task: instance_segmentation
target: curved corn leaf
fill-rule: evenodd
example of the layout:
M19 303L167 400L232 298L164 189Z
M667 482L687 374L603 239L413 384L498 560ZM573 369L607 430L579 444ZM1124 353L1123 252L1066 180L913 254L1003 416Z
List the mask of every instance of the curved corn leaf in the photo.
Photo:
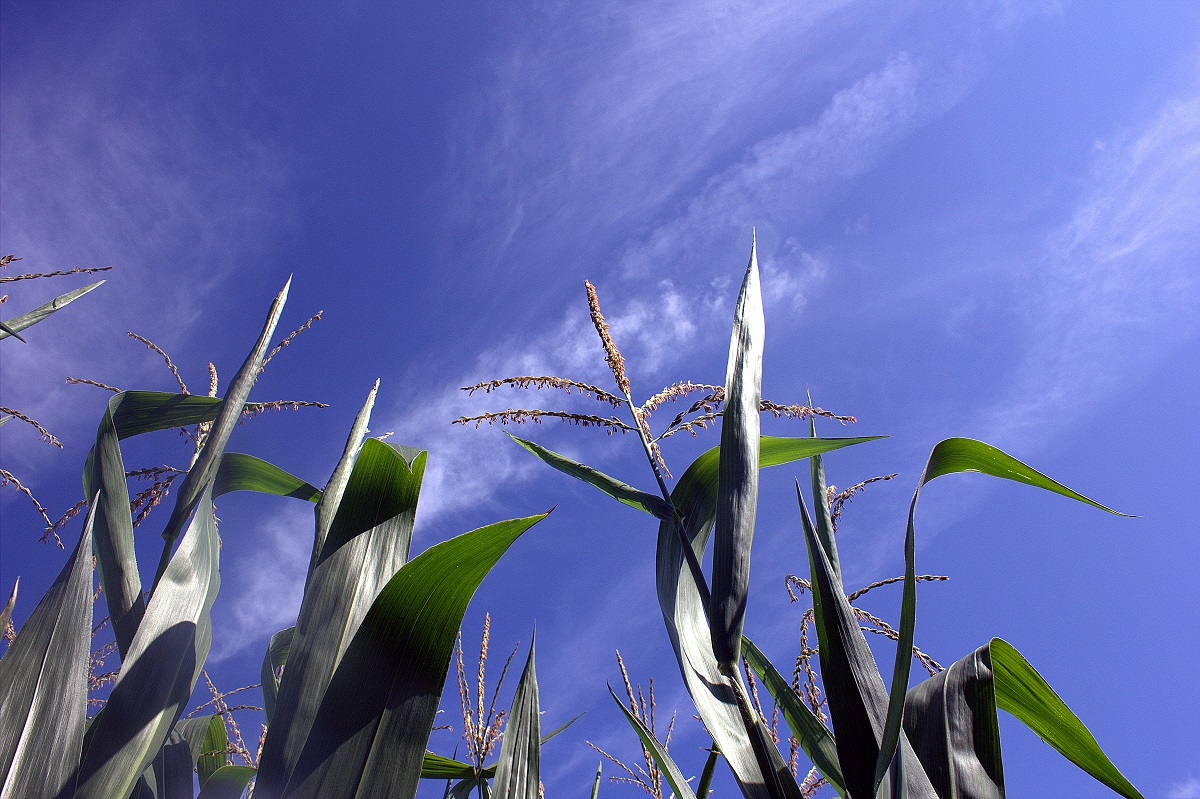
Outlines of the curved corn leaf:
M214 772L200 792L197 799L239 799L251 781L255 777L256 771L253 767L246 766L226 765Z
M221 462L224 449L233 430L240 418L246 401L256 379L286 301L291 281L290 277L273 302L258 340L231 382L221 403L216 417L204 440L196 461L184 477L177 491L175 504L163 531L164 549L152 588L156 588L170 562L172 546L203 494L214 479Z
M545 463L562 472L592 485L608 495L629 506L649 513L663 520L671 519L671 508L661 497L639 490L588 466L577 462L533 442L506 433L515 442L535 455Z
M696 796L682 773L661 742L657 740L652 731L626 707L609 685L610 693L641 741L643 748L647 750L661 770L677 799L696 799Z
M229 764L229 760L227 752L229 746L228 733L224 719L218 715L213 715L205 731L200 754L196 761L196 768L201 788L217 770Z
M490 799L490 790L486 779L478 778L473 778L469 779L465 779L455 784L447 793L448 799L470 799L472 793L478 791L478 794L485 799Z
M707 799L711 791L711 783L715 772L715 768L720 755L720 751L715 742L713 742L698 782L697 788L695 792L698 799Z
M343 496L304 594L295 631L262 754L255 792L260 796L276 796L283 790L303 751L332 675L380 590L407 561L417 504L427 453L369 438L362 446L345 487Z
M178 734L183 741L188 744L193 770L204 746L204 739L208 732L212 719L219 717L214 716L185 718L179 720L174 727L174 733Z
M320 490L277 466L254 456L233 452L223 454L215 478L213 492L214 497L234 491L250 491L300 499L316 503L321 497Z
M743 638L743 654L751 669L758 675L782 712L784 717L803 750L821 773L840 794L845 794L844 782L837 756L836 744L833 737L825 726L804 703L761 651L749 639Z
M709 621L714 652L720 672L729 676L737 670L748 594L750 562L758 495L761 381L765 326L756 249L754 245L736 305L726 378L724 411L722 421Z
M371 413L379 386L378 378L356 416L340 459L324 489L315 509L316 525L313 550L311 556L305 584L307 586L329 530L339 507L357 457L365 440Z
M814 616L818 632L821 673L832 721L838 760L849 799L875 799L877 788L874 777L887 715L887 692L877 665L844 592L840 576L831 565L819 539L797 483L797 494L812 573ZM937 795L921 767L906 737L899 736L899 764L888 758L894 782L903 779L903 784L892 788L893 795L905 793L911 799L937 799Z
M523 532L547 515L500 522L437 544L403 566L381 591L355 635L329 685L298 764L282 794L290 798L363 799L414 795L457 633L465 610L478 585L507 549ZM273 799L274 795L256 787L257 799Z
M55 796L64 788L79 757L86 714L87 667L90 651L91 612L91 556L94 510L87 517L80 539L63 569L24 624L0 663L0 797L6 799L40 795Z
M131 799L193 799L193 774L194 764L188 742L173 732L145 772L131 795Z
M5 632L12 616L19 589L19 577L15 580L13 589L3 609L0 609L0 634Z
M932 450L910 505L905 541L905 575L902 598L901 620L898 632L897 650L884 733L875 772L876 786L880 784L891 760L900 732L912 658L907 655L913 650L916 604L915 547L915 514L922 486L938 477L959 472L977 472L1034 486L1074 499L1111 513L1116 512L1070 489L996 448L981 441L963 438L950 438L938 443Z
M11 335L24 341L17 333L41 321L55 312L103 284L102 280L86 286L78 288L59 296L31 311L13 318L4 321L0 327L0 340Z
M535 664L536 632L532 639L529 655L506 719L504 733L493 784L493 791L498 799L538 799L540 786L540 709Z
M1127 799L1144 799L1138 791L1110 761L1089 731L1046 682L1016 649L1002 639L993 638L990 643L990 659L995 687L996 706L1012 714L1073 763L1102 783Z
M160 588L151 599L105 706L93 719L85 735L82 755L75 781L75 799L104 799L128 795L141 773L151 765L191 695L210 647L212 634L210 611L219 589L219 543L211 499L211 483L205 489L196 512L162 579Z
M477 777L475 767L469 764L428 751L424 753L421 774L421 778L444 779L473 779ZM490 773L486 768L482 773L487 776L493 776L495 767L493 764Z
M939 797L971 797L979 799L1003 799L1005 795L996 702L989 651L991 645L986 645L908 690L904 704L904 730Z
M701 559L711 531L716 509L719 448L713 448L696 459L682 475L670 497L682 520L678 529L670 522L661 522L657 541L656 570L657 593L664 620L684 681L705 725L728 762L744 793L752 799L768 796L763 775L756 759L735 697L717 668L701 589L687 564L681 541L689 542L695 559ZM821 439L764 437L760 438L759 467L777 465L871 440L877 437Z
M261 682L264 704L264 714L267 724L271 723L278 695L279 681L276 675L278 669L286 663L296 627L292 626L272 635L261 668Z

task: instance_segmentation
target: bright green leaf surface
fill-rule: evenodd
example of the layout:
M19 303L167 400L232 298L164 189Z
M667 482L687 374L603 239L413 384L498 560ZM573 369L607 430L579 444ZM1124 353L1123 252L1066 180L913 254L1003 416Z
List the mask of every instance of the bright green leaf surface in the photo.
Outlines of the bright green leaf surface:
M497 799L538 799L540 788L540 710L535 663L536 633L531 643L529 655L506 718L503 738L493 783L493 792Z

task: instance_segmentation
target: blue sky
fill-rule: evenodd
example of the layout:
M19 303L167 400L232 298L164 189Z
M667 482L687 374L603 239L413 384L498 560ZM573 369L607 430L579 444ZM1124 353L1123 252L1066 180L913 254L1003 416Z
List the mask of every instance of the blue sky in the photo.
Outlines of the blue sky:
M1147 797L1200 798L1200 705L1176 685L1195 671L1198 553L1192 504L1200 439L1193 409L1200 386L1200 12L1190 4L807 2L458 4L430 10L390 4L96 5L4 3L0 27L0 247L30 271L113 264L106 286L3 350L3 402L35 415L66 444L52 452L28 430L5 427L2 459L54 510L79 499L79 471L107 395L62 381L69 374L128 388L170 389L175 383L154 354L124 336L130 329L163 345L194 389L205 384L208 360L227 378L242 360L273 294L295 274L284 329L323 309L325 318L271 364L255 397L323 400L330 409L263 416L239 429L232 444L322 485L372 381L382 381L373 430L431 451L415 545L422 547L489 521L559 507L508 554L480 592L466 620L469 641L490 609L494 644L504 650L539 626L539 675L547 723L589 713L543 753L548 791L581 796L598 760L583 739L632 757L637 747L606 695L619 647L637 679L654 678L661 707L681 710L674 751L688 773L699 771L705 739L691 716L653 596L653 532L645 518L543 468L496 430L450 427L453 417L513 406L557 407L560 396L466 395L457 387L508 374L558 374L608 386L602 352L587 319L582 280L594 281L640 397L679 379L722 383L733 301L756 228L769 324L763 394L779 401L813 400L860 422L826 434L890 434L885 441L829 457L830 481L842 487L879 473L901 473L850 505L841 537L848 583L859 585L900 572L905 508L930 447L951 434L982 438L1138 520L1120 520L1022 487L957 476L930 486L920 509L918 569L952 577L921 592L917 642L944 663L1002 635L1038 666ZM311 511L282 500L235 496L221 503L224 567L212 671L225 686L255 681L266 636L294 620L311 536ZM792 656L801 609L788 603L782 577L803 568L787 466L763 478L748 630L779 663ZM29 612L65 556L37 543L39 522L22 496L3 490L0 591L22 576L18 618ZM1107 796L1018 724L1002 727L1011 796ZM652 482L635 440L546 424L523 433L641 486ZM5 319L84 281L12 283ZM130 448L127 463L182 462L183 442L169 435ZM666 450L676 475L715 436ZM868 609L894 619L899 598L880 589ZM455 737L439 731L431 745L449 755ZM775 435L802 430L769 421ZM637 795L614 784L601 795Z

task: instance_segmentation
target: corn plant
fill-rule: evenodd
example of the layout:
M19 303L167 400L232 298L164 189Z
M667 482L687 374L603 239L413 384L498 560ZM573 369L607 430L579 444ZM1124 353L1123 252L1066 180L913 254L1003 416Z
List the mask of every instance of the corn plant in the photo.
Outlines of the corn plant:
M246 404L287 299L287 285L273 303L260 336L223 396L118 391L109 402L83 470L87 515L78 541L61 573L24 623L0 661L0 797L193 799L197 780L201 799L237 798L250 789L257 798L412 796L426 763L426 746L460 621L478 584L513 542L546 514L499 522L437 544L410 560L409 543L427 453L366 437L375 388L358 414L338 465L322 490L258 458L225 450ZM220 587L220 550L213 499L232 490L255 490L315 503L314 543L297 625L272 636L262 664L263 705L268 724L256 767L230 764L222 716L181 719L200 675L213 637L210 611ZM179 480L174 507L164 526L162 554L147 591L134 552L134 522L120 442L133 435L200 424L194 461ZM538 785L536 685L531 654L497 769L495 792L504 799L534 799ZM93 552L122 667L101 710L87 719L87 679L92 629L92 572Z
M1024 483L1112 512L986 443L951 437L934 446L911 502L904 545L905 569L895 665L888 690L844 588L821 456L838 448L865 443L876 437L816 438L814 416L833 416L809 405L782 406L760 398L764 324L758 264L753 247L736 305L725 386L677 383L641 405L634 404L622 357L601 314L594 286L586 283L591 314L618 389L616 393L561 377L524 376L490 381L466 388L489 391L504 386L573 389L628 412L629 419L558 411L515 409L460 419L459 423L516 423L554 418L638 435L658 490L643 491L527 440L513 439L551 467L591 484L613 498L659 519L656 580L661 612L683 679L699 714L747 799L796 799L813 794L817 782L798 783L771 738L759 711L750 700L740 662L744 658L770 692L818 774L843 797L993 798L1005 795L996 712L1006 709L1083 770L1124 797L1141 797L1101 750L1091 734L1016 649L996 638L928 679L909 688L916 611L915 517L921 486L941 476L968 470ZM797 485L821 667L831 723L827 726L743 633L760 468L809 458L813 514ZM696 458L672 488L659 444L670 435L716 422L721 421L721 444ZM679 799L694 799L696 794L648 725L616 700ZM810 421L808 437L781 438L760 436L760 412L781 412ZM695 391L706 392L655 436L647 420L658 404ZM711 578L700 567L711 538L713 545Z

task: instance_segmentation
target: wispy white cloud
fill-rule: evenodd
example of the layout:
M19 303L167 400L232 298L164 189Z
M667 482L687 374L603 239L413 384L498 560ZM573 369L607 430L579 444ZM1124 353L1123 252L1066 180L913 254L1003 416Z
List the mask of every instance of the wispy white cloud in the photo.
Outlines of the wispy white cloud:
M1044 260L1034 269L1020 273L1029 301L1020 312L1034 319L1027 348L1014 371L1014 377L998 403L985 411L985 428L996 443L1018 441L1036 444L1050 428L1092 411L1112 393L1200 334L1200 242L1195 223L1200 216L1200 94L1168 102L1134 136L1118 137L1099 148L1091 186L1071 220L1051 237Z
M1186 780L1172 785L1167 795L1167 799L1200 799L1200 779L1189 776Z

